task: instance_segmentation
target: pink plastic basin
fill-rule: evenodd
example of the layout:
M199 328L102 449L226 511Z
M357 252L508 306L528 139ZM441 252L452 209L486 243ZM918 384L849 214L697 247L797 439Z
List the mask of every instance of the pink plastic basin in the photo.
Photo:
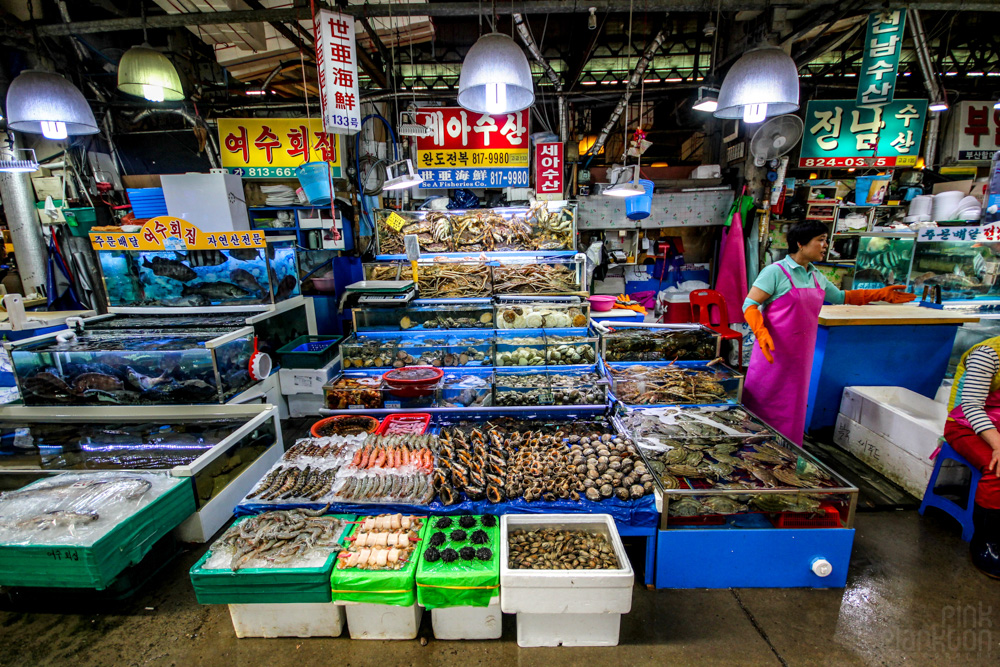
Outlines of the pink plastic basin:
M594 311L602 312L609 311L613 308L616 302L616 297L604 295L593 295L588 298Z

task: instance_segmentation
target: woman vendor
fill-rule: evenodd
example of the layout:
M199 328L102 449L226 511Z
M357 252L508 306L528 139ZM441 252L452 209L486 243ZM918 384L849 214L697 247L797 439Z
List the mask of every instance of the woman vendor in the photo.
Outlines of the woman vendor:
M834 304L862 305L877 301L902 303L914 300L914 295L903 292L903 286L895 285L873 290L841 290L828 281L812 264L825 258L828 245L828 226L815 220L795 224L787 234L789 256L764 268L754 283L743 305L745 319L757 338L758 346L754 348L744 384L743 399L746 406L792 442L802 445L809 383L820 310L824 301Z
M1000 432L996 426L1000 421L1000 337L994 337L974 346L963 355L957 369L949 402L949 414L944 431L944 437L951 447L983 473L975 494L973 518L975 530L970 549L973 565L989 576L1000 579Z

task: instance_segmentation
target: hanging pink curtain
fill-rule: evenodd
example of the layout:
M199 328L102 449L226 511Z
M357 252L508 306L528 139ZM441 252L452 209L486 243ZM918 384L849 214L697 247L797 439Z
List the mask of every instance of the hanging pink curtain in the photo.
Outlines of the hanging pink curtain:
M720 256L720 264L715 287L716 291L720 292L724 298L728 309L729 324L745 322L742 312L742 305L748 291L743 228L740 207L737 206L732 217L732 223L723 233Z

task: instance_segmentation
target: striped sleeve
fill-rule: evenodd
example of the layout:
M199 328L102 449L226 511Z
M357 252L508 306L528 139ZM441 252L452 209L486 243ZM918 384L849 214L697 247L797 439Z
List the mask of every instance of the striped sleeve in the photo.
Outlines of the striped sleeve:
M994 349L985 345L979 347L969 354L965 363L966 370L962 380L962 399L961 403L965 417L969 422L972 428L977 434L992 428L996 428L984 409L992 381L995 376L1000 370L1000 357Z

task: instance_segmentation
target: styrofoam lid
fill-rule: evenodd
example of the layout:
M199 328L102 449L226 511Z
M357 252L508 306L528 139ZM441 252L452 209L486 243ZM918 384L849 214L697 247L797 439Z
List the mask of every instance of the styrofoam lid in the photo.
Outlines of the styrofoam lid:
M674 293L667 293L661 300L671 303L690 303L690 293L684 292L676 292Z

